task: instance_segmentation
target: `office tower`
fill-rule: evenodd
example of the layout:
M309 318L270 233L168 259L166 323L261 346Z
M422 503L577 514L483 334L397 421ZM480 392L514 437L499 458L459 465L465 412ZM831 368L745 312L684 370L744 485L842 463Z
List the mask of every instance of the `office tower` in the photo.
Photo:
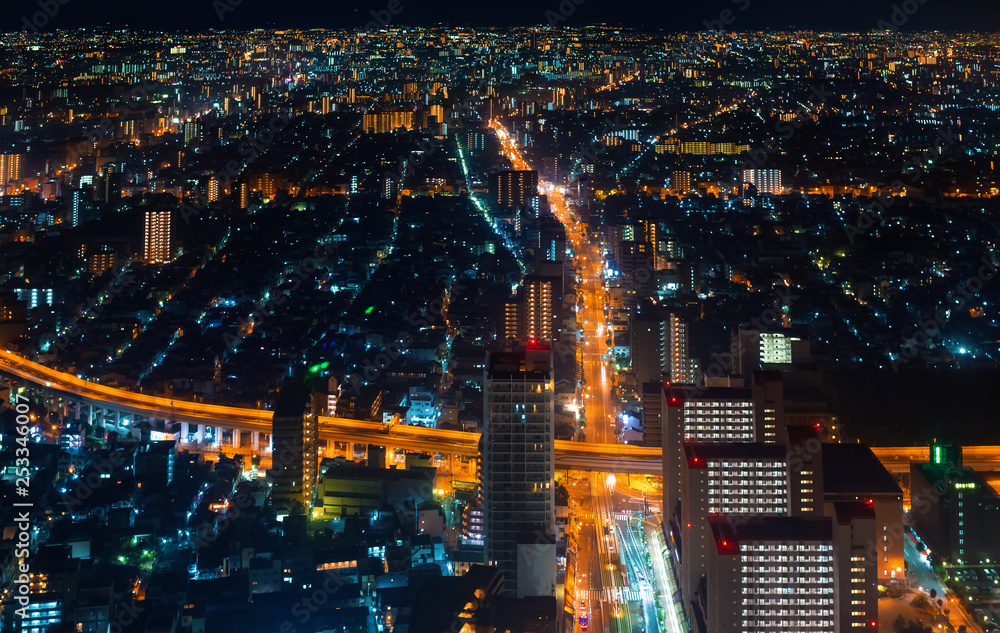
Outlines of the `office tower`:
M620 278L620 285L625 291L628 306L634 305L639 298L649 296L655 288L655 277L653 247L645 242L641 241L623 241L620 246L620 253L616 259L621 273Z
M383 199L389 200L394 198L396 187L395 178L390 176L381 176L380 197Z
M21 180L25 154L2 154L0 157L0 193L8 193L8 185L15 183Z
M532 197L537 195L538 183L538 172L534 170L506 170L490 175L489 187L490 195L499 206L507 208L525 205Z
M962 465L962 448L939 444L931 444L931 462L923 464L912 463L910 467L912 516L915 522L914 529L925 538L929 547L939 558L952 564L978 565L1000 560L1000 540L996 536L996 526L1000 524L1000 497L982 475Z
M164 263L171 260L171 210L149 210L145 212L143 260L147 263Z
M555 596L554 387L552 351L549 346L534 344L520 350L494 353L488 356L484 384L484 432L482 438L481 485L484 509L485 559L504 573L504 589L507 596Z
M742 177L744 185L753 185L760 194L773 194L777 195L782 193L782 181L780 169L745 169Z
M834 633L841 631L836 622L836 571L833 528L829 518L753 517L744 521L730 521L730 517L720 516L708 519L712 545L707 552L709 572L707 587L707 630L713 633L787 631Z

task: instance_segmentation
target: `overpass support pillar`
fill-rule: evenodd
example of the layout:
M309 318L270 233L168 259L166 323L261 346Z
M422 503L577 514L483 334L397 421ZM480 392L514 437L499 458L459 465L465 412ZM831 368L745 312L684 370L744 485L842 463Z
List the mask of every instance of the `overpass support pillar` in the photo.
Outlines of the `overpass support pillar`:
M239 429L232 429L232 444L234 448L241 448L241 433Z
M260 447L260 433L257 431L251 431L250 435L251 439L251 445L254 451L259 451Z
M116 428L120 426L121 426L121 416L120 411L115 410L117 411L114 411L115 424Z
M205 425L198 424L197 433L197 441L200 445L205 441Z
M81 420L81 403L76 401L75 406L75 416L77 420Z
M189 429L189 423L185 422L180 422L180 438L179 442L182 444L187 443L188 439Z
M214 441L214 445L218 446L222 446L222 440L223 436L222 434L223 430L222 427L214 427L214 435L213 439Z

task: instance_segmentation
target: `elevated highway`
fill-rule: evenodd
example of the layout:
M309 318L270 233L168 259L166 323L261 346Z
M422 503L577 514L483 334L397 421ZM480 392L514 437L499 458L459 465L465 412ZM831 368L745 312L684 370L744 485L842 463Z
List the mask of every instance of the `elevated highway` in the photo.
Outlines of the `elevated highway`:
M0 373L13 377L69 399L122 413L175 422L270 434L273 412L268 410L223 406L147 395L101 385L64 372L57 371L8 351L0 349ZM375 422L322 416L318 418L319 436L324 440L376 445L405 450L446 454L478 458L480 433L400 425L390 426ZM555 447L557 468L618 472L661 474L661 449L611 443L557 441ZM872 451L891 473L909 472L910 462L926 462L929 458L929 447L873 447ZM978 470L1000 470L1000 446L968 446L963 448L964 463Z

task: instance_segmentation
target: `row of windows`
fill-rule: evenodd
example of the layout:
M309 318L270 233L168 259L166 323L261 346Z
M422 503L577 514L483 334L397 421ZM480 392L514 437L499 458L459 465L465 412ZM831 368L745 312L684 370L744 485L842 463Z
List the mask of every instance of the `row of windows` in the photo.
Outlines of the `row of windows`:
M833 548L832 544L802 543L785 544L765 543L757 543L751 542L746 544L746 551L760 551L764 552L777 551L805 552L824 551L831 551Z
M783 620L779 622L762 622L756 621L742 620L742 627L752 627L756 631L766 628L776 628L781 627L781 630L788 630L788 627L797 627L805 629L817 629L819 628L826 629L833 626L833 620L790 620Z
M747 584L751 582L761 584L767 583L771 584L775 583L782 584L828 584L833 582L833 578L821 576L812 577L810 576L794 576L788 577L784 576L772 577L758 576L756 568L743 568L742 573L753 575L741 577L743 584Z

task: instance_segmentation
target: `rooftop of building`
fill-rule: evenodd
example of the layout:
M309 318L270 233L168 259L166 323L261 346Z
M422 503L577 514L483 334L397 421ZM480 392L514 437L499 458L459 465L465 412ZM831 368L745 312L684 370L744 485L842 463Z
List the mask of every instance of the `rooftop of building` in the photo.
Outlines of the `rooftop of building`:
M836 443L838 444L823 444L823 485L826 494L852 494L903 495L900 486L867 445L859 444Z
M749 518L741 516L717 515L709 518L709 525L716 543L718 554L738 554L740 544L750 542L792 542L809 541L832 542L833 533L831 519L827 517L754 516Z

